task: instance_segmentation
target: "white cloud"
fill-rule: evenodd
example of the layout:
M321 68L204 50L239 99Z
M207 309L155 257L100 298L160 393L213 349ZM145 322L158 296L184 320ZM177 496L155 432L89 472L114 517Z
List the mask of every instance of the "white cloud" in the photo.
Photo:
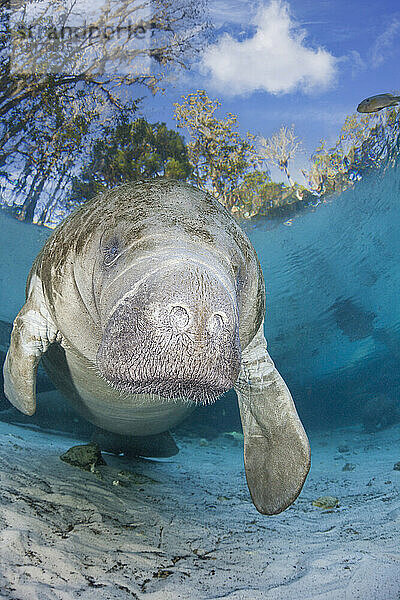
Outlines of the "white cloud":
M320 88L326 88L332 84L336 73L336 58L322 48L315 49L305 46L306 32L298 27L291 18L288 5L278 0L272 0L268 6L261 6L253 22L257 29L253 37L239 41L227 34L223 35L217 44L207 47L202 58L201 69L204 75L211 76L211 82L216 88L232 94L243 94L262 89L274 94L291 92L299 88L307 92Z
M373 67L378 67L387 60L388 55L392 54L392 50L393 46L399 44L397 39L395 44L395 38L398 38L400 34L400 22L398 19L394 19L388 26L384 32L377 38L371 52L372 58L372 63Z

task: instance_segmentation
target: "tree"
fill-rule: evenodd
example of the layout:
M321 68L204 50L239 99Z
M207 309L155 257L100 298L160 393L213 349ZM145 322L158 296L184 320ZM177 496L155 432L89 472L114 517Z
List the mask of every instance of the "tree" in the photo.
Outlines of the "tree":
M312 163L309 173L303 172L309 181L310 188L320 193L334 191L338 185L341 185L348 169L348 162L345 155L340 147L336 146L327 150L325 140L321 140L318 147L311 157Z
M0 128L0 188L4 203L16 206L21 219L32 220L35 215L43 221L43 212L49 211L49 202L54 204L54 192L61 198L65 189L101 124L110 123L122 111L136 111L137 100L132 100L132 91L140 84L155 92L159 90L166 74L176 65L188 66L192 52L199 49L206 26L203 15L204 0L122 0L118 2L103 0L103 5L96 3L97 13L90 25L96 32L95 36L82 35L75 44L75 32L69 20L71 16L62 3L37 3L41 12L29 21L29 12L24 4L12 5L2 0L0 20L0 114L2 121ZM36 31L45 31L47 35L36 35ZM144 32L144 42L136 33ZM36 36L30 36L30 26ZM112 28L113 38L108 37ZM132 39L127 40L128 32Z
M9 134L8 143L6 142L0 155L0 160L3 170L2 184L3 194L8 191L8 201L13 203L18 216L22 220L32 221L36 211L38 222L43 222L46 215L62 195L69 181L77 161L81 160L92 131L100 119L101 101L94 96L89 102L83 96L79 96L67 106L63 91L58 89L41 95L41 106L37 108L34 119L30 121L28 113L24 119L13 119L14 114L3 120L5 135ZM38 212L37 209L40 199L44 200ZM24 199L21 204L19 200L22 195Z
M203 89L183 97L183 103L174 103L177 126L188 131L190 138L188 149L190 161L193 166L192 181L199 188L210 191L226 207L231 208L235 201L235 194L243 178L248 171L260 165L261 161L254 145L254 136L248 133L244 139L236 130L237 124L237 116L231 113L227 114L225 118L219 119L215 116L216 110L222 106L218 100L211 100Z
M269 175L266 171L255 170L245 175L235 194L236 198L236 202L231 211L245 218L250 218L259 215L266 215L274 207L280 204L283 192L283 184L272 182Z
M294 125L289 128L283 125L280 129L279 132L275 133L269 138L267 139L261 136L258 138L261 146L261 153L264 158L272 164L276 166L286 174L290 186L294 185L288 170L289 161L292 160L301 146L301 142L295 134L294 131Z
M337 141L333 147L327 149L325 140L321 140L320 145L311 157L311 167L309 172L304 174L308 177L311 189L315 189L320 193L328 193L336 190L341 191L350 185L367 171L377 169L390 159L393 164L398 156L395 149L400 129L400 112L396 109L390 109L383 114L375 115L365 115L355 114L347 116L341 130Z
M128 114L121 114L116 125L103 127L101 137L92 145L88 162L81 170L78 176L74 177L72 184L72 191L68 204L74 206L102 191L123 183L151 177L160 176L185 180L191 175L191 168L186 147L182 137L176 132L167 128L165 123L148 123L143 117L131 122Z

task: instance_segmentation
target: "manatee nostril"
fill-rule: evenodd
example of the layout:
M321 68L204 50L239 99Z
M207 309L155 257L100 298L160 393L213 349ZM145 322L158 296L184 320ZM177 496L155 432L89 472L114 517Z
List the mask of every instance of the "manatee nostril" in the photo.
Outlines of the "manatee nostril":
M224 324L224 320L223 316L219 313L214 313L210 319L209 320L208 324L210 332L214 334L218 334L222 331Z
M184 307L180 306L173 306L170 311L169 317L171 325L179 329L183 329L188 324L189 320L189 315L187 311Z

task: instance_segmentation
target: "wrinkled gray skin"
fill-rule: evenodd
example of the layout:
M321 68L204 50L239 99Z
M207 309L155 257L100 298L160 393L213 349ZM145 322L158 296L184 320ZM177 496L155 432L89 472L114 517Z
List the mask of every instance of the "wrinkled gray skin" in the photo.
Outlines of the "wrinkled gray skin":
M263 333L265 306L264 280L256 254L248 239L230 215L213 197L185 184L163 179L121 186L81 206L56 229L33 264L27 283L27 302L16 317L4 369L5 393L12 404L29 416L35 412L35 382L37 366L41 358L55 384L85 418L103 429L126 436L161 436L191 412L196 405L209 403L234 386L237 392L243 426L246 476L254 504L262 514L276 514L288 507L300 492L310 466L309 444L288 390L268 354Z

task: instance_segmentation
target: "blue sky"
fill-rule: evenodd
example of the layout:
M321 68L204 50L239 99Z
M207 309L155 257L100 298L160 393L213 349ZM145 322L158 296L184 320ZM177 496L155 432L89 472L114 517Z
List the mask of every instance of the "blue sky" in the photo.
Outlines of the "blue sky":
M284 125L294 124L297 135L302 138L304 150L293 165L294 176L301 182L300 169L307 166L307 159L322 137L334 143L346 115L354 113L357 105L364 98L373 94L400 90L400 5L398 0L383 0L379 2L348 0L275 0L256 3L242 0L209 0L210 19L215 28L212 44L205 48L200 61L187 72L179 74L175 82L168 85L165 94L146 98L141 111L151 121L165 121L171 127L175 127L172 104L184 94L204 88L210 97L219 99L222 104L221 115L231 111L239 116L239 129L243 134L247 131L267 137ZM274 179L284 181L283 177L273 170Z

